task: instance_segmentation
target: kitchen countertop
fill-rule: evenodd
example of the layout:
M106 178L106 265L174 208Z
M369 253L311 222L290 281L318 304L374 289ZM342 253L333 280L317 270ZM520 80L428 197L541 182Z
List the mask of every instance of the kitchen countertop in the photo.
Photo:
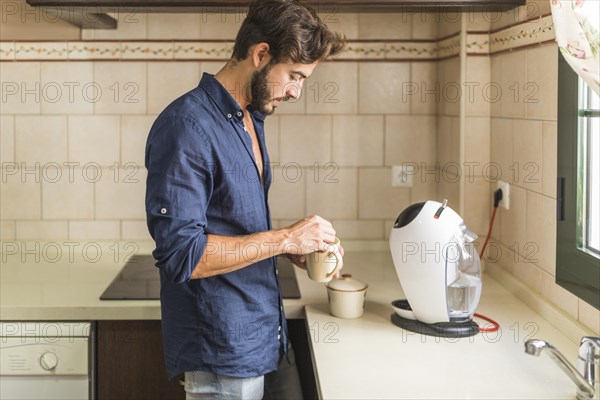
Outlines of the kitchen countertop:
M571 340L502 286L488 274L484 274L482 297L477 312L489 316L500 323L502 330L494 333L481 333L471 338L455 339L434 338L402 330L391 323L390 301L402 297L402 292L388 251L351 251L351 246L345 246L344 271L369 284L364 315L357 319L339 319L328 314L327 295L324 285L311 281L302 270L296 269L302 299L284 299L284 307L288 318L306 318L318 388L321 398L331 399L338 398L440 398L557 399L574 398L575 385L547 356L533 357L523 352L523 341L529 338L541 338L555 345L571 362L575 364L578 344ZM16 249L2 245L2 265L0 272L0 320L92 320L115 319L160 319L160 303L155 300L125 301L102 301L98 298L124 264L125 256L132 253L123 243L107 242L68 254L53 247L42 247L23 257L23 247ZM135 243L137 254L151 253L152 243Z

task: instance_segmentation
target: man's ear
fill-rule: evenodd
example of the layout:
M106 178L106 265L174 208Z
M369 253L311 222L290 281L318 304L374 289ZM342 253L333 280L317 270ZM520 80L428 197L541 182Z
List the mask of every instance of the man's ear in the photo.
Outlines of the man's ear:
M255 45L251 51L252 63L255 68L259 69L269 63L271 57L269 51L270 51L270 47L266 42L262 42Z

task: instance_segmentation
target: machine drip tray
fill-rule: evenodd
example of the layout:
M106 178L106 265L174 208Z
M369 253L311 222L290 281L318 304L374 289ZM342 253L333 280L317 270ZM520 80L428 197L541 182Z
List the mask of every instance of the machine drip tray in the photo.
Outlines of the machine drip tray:
M475 322L471 320L459 323L455 322L441 322L433 324L427 324L417 320L404 318L394 313L391 314L391 319L394 324L404 329L425 335L438 337L459 338L473 336L479 332L479 325Z

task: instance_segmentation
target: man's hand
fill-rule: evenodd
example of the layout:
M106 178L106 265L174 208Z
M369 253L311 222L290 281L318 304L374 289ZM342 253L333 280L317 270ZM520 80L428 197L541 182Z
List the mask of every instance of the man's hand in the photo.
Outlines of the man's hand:
M284 246L286 253L285 255L289 258L292 263L302 269L307 269L305 255L317 251L327 251L330 244L334 242L336 234L335 230L330 222L316 215L314 215L295 223L288 227L283 229L286 235L286 242ZM340 254L344 256L344 249L340 244ZM340 273L336 273L333 278L338 278Z

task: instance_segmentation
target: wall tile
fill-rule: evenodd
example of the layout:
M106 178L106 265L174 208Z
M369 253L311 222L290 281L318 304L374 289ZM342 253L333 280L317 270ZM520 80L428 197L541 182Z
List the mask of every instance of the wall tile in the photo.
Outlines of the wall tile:
M16 240L43 240L64 239L68 239L68 227L66 221L17 221L16 226Z
M196 39L200 39L200 30L199 28L202 15L197 13L183 13L169 14L163 13L157 14L151 13L147 15L147 38L153 40L153 39L164 40L171 39L175 40Z
M119 221L69 221L69 239L75 239L73 240L83 239L90 240L88 239L99 240L115 240L120 238L120 225Z
M574 295L555 283L555 277L552 275L542 271L541 278L541 293L542 295L568 314L576 320L578 317L578 298Z
M277 167L273 168L273 181L269 191L269 202L272 219L300 219L306 217L305 186L306 174L304 170L293 165L289 165L282 167Z
M297 163L304 166L308 166L318 163L321 165L331 161L331 143L332 139L331 128L332 123L330 116L281 116L280 121L281 132L280 135L281 147L280 160L282 164L289 163Z
M518 120L513 120L513 152L514 156L513 183L528 189L542 192L542 125L541 121Z
M410 205L410 189L394 187L391 186L391 168L360 168L358 185L359 189L359 219L395 219L403 209Z
M386 116L385 123L385 164L389 166L409 162L420 164L433 165L436 160L436 118L433 116Z
M15 152L16 162L31 165L38 163L42 165L51 162L61 163L67 159L67 124L66 117L62 116L17 116L15 122Z
M466 20L466 25L467 31L481 31L486 32L490 30L491 26L491 19L489 14L492 14L494 10L493 8L489 12L475 11L470 10L463 14Z
M3 89L2 110L2 115L13 114L39 114L41 110L40 62L20 62L16 63L2 62L0 65L0 83Z
M467 117L465 121L465 162L477 163L473 168L475 175L481 176L484 172L484 166L490 162L490 144L491 140L490 129L490 118L486 117ZM465 167L464 171L467 175L470 171Z
M357 194L357 168L336 168L319 168L317 176L317 169L311 170L309 176L307 173L306 207L308 215L316 214L328 220L336 218L341 218L352 219L357 218L358 211L357 206L358 201Z
M515 252L515 245L522 249L526 242L526 233L527 209L526 190L513 185L510 191L510 210L499 209L497 217L500 217L501 224L500 239L502 243L512 247Z
M579 319L581 323L582 323L594 332L596 335L600 335L600 312L595 308L582 300L578 300L579 308Z
M359 13L359 19L358 34L360 39L398 39L409 38L411 34L412 19L410 13Z
M88 95L88 90L94 86L93 69L93 63L89 62L43 62L41 65L41 112L44 114L91 114L93 111L93 103Z
M235 39L238 31L245 16L244 10L235 6L230 6L227 10L212 12L201 13L200 17L200 39Z
M91 163L96 163L102 166L109 166L120 161L120 122L118 116L70 116L68 121L69 139L69 160L73 162L78 162L82 164Z
M525 97L531 94L535 87L528 84L526 51L522 50L518 50L500 55L501 60L500 85L501 92L500 109L501 115L505 117L525 117L526 113L526 108Z
M558 81L558 51L556 43L552 43L541 47L537 47L527 50L527 82L534 85L535 92L531 89L524 92L531 95L531 101L526 103L527 109L527 117L532 118L537 118L556 121L557 117Z
M142 114L146 112L146 99L147 95L146 78L146 63L140 62L98 62L94 64L94 78L97 85L101 91L101 95L92 97L98 100L94 104L94 112L97 114Z
M521 247L523 256L538 265L551 275L555 277L556 265L556 201L531 191L527 191L526 242Z
M421 165L413 176L413 184L410 195L410 203L413 204L419 202L430 200L439 200L438 193L438 183L442 176L431 172L435 170L435 166L425 166Z
M0 192L0 214L3 219L41 219L41 173L38 168L37 172L33 169L25 171L22 167L17 167L14 174L7 171L2 171L5 175L2 184L2 189Z
M439 21L441 21L441 15L437 13L418 12L418 13L412 15L412 30L411 39L436 39L438 36L439 25Z
M486 179L478 178L465 178L464 211L462 216L469 229L485 240L489 227L490 211L492 207L492 203L490 195L490 184Z
M305 82L303 91L306 98L306 107L307 113L314 114L331 114L356 113L358 108L357 63L349 62L326 62L316 67L309 81Z
M490 111L492 117L502 117L501 110L503 91L501 84L502 82L502 70L503 54L495 55L490 56L490 86L489 91L485 94L488 96L490 103Z
M550 122L544 121L542 124L542 164L541 168L542 182L542 193L552 198L556 198L557 180L557 124L554 122Z
M15 239L16 233L16 222L14 221L6 221L0 220L0 241L13 240Z
M116 183L114 171L103 170L103 174L96 184L94 201L95 200L96 219L143 219L146 217L145 212L145 183L147 174L145 169L141 169L130 179L125 179L128 175L126 170L120 168L118 178ZM114 200L119 198L119 202Z
M492 174L498 178L508 182L513 182L513 171L510 169L513 168L513 137L512 128L513 120L502 118L491 118L491 146L490 157L492 165L494 165L499 172L495 173L490 169L490 177Z
M367 116L350 115L346 116L333 116L333 162L343 166L383 166L384 139L384 118L381 116Z
M519 256L515 256L515 261L516 261L513 265L513 274L531 288L535 293L541 293L541 275L543 271L533 263L529 261L525 260Z
M79 39L80 28L66 21L59 18L59 14L50 7L42 11L40 8L34 8L27 4L25 0L7 1L3 0L1 5L2 9L2 41L15 40L27 41L40 39L51 40L75 40ZM64 13L70 12L65 10Z
M465 113L469 116L489 116L491 113L491 102L488 98L492 95L488 93L488 87L491 77L491 62L489 56L468 56L466 59L466 79L463 85L463 91L462 96L466 97L465 106Z
M123 220L121 224L122 234L122 240L153 240L148 230L147 225L145 220Z
M9 163L15 161L15 131L15 120L13 116L0 115L0 158L2 163Z
M456 57L451 58L440 61L438 65L438 80L440 84L440 93L441 99L438 105L438 115L444 115L459 116L460 112L460 100L462 95L463 89L460 83L460 59Z
M437 116L437 158L443 169L443 167L451 163L459 163L459 119L455 117Z
M117 20L117 29L112 30L110 29L81 29L82 35L88 40L109 39L121 40L128 39L147 39L147 15L136 8L121 7L118 14L108 14Z
M373 239L383 239L384 225L384 221L372 221L350 220L333 220L332 223L336 231L336 235L340 238L343 246L343 240L358 239L356 240Z
M411 114L436 114L438 104L441 100L441 89L438 80L438 73L437 62L413 62L411 65L411 82L414 86L407 88L406 93L409 93L410 103L410 110Z
M394 113L409 114L410 100L407 96L403 96L403 89L410 80L410 63L386 63L361 63L359 66L359 112L370 114Z
M359 13L342 13L334 6L321 6L316 8L317 12L323 23L325 23L328 27L330 29L343 35L348 39L358 39L358 27Z
M191 90L197 86L200 79L199 63L195 62L153 62L148 64L148 113L159 113L169 104L177 98Z
M121 145L121 166L131 162L142 167L144 166L145 150L146 141L151 127L156 118L154 115L123 115L120 119Z
M445 174L442 172L439 182L438 191L438 199L448 199L448 204L459 213L460 207L460 177L455 175L449 174Z
M461 29L461 22L462 12L452 10L448 10L448 11L442 14L439 24L438 38L445 37L454 34L459 33Z
M93 203L94 179L88 179L81 168L74 168L70 170L66 168L56 169L56 173L51 176L51 178L42 180L42 219L64 219L75 218L90 219L94 217Z

